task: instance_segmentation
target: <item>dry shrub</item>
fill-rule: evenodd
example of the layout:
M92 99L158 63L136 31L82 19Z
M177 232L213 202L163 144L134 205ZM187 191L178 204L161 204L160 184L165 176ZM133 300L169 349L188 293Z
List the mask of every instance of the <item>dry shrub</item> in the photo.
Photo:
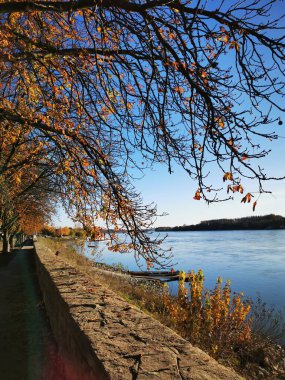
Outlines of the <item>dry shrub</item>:
M180 276L177 297L171 296L166 283L163 294L163 300L166 311L175 322L184 336L190 339L193 344L197 344L212 355L220 358L230 351L244 343L248 343L251 339L251 329L252 319L248 317L251 307L251 303L249 299L245 299L244 295L240 293L232 293L229 280L223 287L221 278L218 278L215 288L211 291L204 288L204 275L202 269L196 273L193 271L187 275L181 271ZM189 287L186 287L186 276L189 280Z
M253 321L252 328L254 335L259 337L263 340L272 341L281 344L285 345L285 324L283 318L282 310L278 310L274 307L267 304L258 296L257 300L253 303L252 312L252 317Z

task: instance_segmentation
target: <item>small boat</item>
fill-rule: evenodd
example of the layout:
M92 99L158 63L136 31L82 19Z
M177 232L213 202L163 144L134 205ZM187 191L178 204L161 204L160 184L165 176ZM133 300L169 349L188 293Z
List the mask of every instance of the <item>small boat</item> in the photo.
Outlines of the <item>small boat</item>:
M179 276L179 271L128 271L128 274L132 275L130 276L143 277L154 277L158 278L165 277L175 277Z

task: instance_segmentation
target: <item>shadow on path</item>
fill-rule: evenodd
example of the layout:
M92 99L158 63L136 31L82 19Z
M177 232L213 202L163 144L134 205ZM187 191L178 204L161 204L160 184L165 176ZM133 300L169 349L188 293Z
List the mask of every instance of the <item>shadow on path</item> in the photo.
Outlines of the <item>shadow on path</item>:
M22 248L15 250L9 255L0 255L0 378L4 380L65 380L60 359L58 353L45 312L37 280L34 259L32 242L27 241Z
M9 263L11 261L17 257L17 251L13 251L9 254L4 254L6 255L1 254L1 249L0 251L0 268L2 267L6 267Z

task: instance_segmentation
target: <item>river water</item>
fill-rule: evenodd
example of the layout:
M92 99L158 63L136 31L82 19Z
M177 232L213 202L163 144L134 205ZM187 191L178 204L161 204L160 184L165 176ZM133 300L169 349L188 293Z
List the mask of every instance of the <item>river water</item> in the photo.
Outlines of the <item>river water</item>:
M250 231L212 231L190 232L169 232L164 244L164 248L173 247L173 269L186 271L204 269L206 287L210 289L214 287L217 277L221 276L223 280L230 279L232 283L232 290L239 292L244 292L248 296L254 299L259 294L268 305L273 305L285 315L285 230L268 230ZM107 250L103 242L99 242L96 247L94 256L94 249L85 247L85 255L94 260L108 264L122 264L130 270L139 270L133 255L129 253L113 253ZM98 249L102 251L98 255ZM172 291L176 286L172 285Z

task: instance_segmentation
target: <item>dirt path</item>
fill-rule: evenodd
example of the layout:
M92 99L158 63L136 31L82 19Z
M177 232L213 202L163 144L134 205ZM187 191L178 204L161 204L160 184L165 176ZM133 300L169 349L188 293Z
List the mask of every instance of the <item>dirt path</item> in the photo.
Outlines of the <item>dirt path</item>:
M0 255L0 378L4 380L65 380L62 369L61 362L57 350L44 309L36 275L33 254L33 247L28 243L21 248L6 256Z

